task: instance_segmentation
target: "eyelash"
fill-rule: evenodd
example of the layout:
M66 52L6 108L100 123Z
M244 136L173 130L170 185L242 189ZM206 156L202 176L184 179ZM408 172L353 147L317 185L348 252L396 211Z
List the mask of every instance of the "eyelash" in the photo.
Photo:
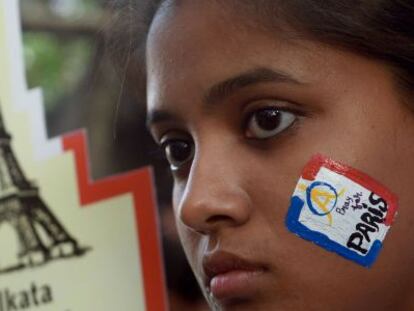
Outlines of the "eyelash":
M264 105L266 106L259 107L253 110L249 113L247 113L242 124L242 130L247 139L251 140L255 140L262 141L270 139L276 136L280 133L283 132L292 126L303 113L291 109L281 108L277 106L273 105ZM257 121L258 114L267 111L276 112L278 118L280 117L278 127L284 122L289 121L287 122L291 122L283 128L279 129L273 129L274 133L269 135L266 137L249 137L248 131L249 127L249 123L253 121L255 116ZM286 120L286 116L292 117L292 120ZM269 128L267 131L271 131ZM266 130L265 128L261 130Z

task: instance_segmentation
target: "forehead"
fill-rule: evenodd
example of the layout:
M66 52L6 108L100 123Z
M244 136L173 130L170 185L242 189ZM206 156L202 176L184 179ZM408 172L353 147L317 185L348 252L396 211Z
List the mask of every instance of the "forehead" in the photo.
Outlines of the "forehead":
M338 50L311 41L288 38L287 33L276 29L272 32L255 26L246 14L238 14L235 6L223 6L214 1L185 1L185 3L164 9L156 16L149 33L147 48L148 104L149 109L187 109L191 107L190 103L200 102L205 91L213 85L243 72L247 72L257 68L269 68L278 72L284 72L298 81L306 83L324 79L339 71L345 73L355 67L349 66L349 60L345 54Z
M237 17L229 7L215 3L215 1L186 1L185 3L165 5L157 14L151 26L149 33L148 45L149 57L155 52L156 58L170 59L181 60L185 60L187 63L199 61L200 52L204 51L209 48L218 46L220 42L231 40L229 43L235 42L245 35L247 29L243 18Z
M206 67L213 68L219 63L226 63L226 67L231 66L228 62L228 57L234 57L234 48L247 49L246 42L242 42L247 35L247 29L235 15L217 4L213 5L211 1L189 1L184 4L166 7L156 16L149 33L147 49L147 59L149 75L153 73L160 77L175 75L176 81L185 76L188 71L194 76L199 72L206 74Z

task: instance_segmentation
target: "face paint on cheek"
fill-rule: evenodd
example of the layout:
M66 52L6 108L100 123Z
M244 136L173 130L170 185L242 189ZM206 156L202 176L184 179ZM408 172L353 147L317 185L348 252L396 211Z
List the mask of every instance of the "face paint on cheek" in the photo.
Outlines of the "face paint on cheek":
M334 252L365 267L370 267L377 259L385 237L395 217L397 208L397 197L386 188L365 174L320 155L315 155L306 166L292 196L290 207L286 219L287 228L295 234L320 246L329 251Z

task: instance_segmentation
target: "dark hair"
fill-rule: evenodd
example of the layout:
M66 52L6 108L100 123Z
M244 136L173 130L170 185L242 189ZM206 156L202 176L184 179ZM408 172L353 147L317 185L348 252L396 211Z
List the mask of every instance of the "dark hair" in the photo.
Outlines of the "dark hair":
M383 62L388 65L395 75L397 84L407 93L411 95L414 89L414 0L268 0L214 0L219 4L225 6L236 6L244 12L257 17L256 23L266 26L269 30L287 26L313 40L322 42L348 50ZM144 1L140 0L133 0L129 4L129 16L122 16L121 23L128 23L128 31L123 30L124 38L126 33L132 38L141 38L141 40L127 40L129 43L128 56L145 46L145 36L155 16L160 8L165 8L165 4L179 5L183 1L167 0ZM127 59L127 54L123 58L117 59Z
M414 90L414 0L408 0L275 0L247 0L219 1L214 1L224 6L238 6L238 10L257 17L254 21L263 25L271 31L276 27L289 27L311 39L342 48L383 62L388 65L395 75L397 83L407 94L412 95ZM169 0L162 0L157 3L157 9L153 10L154 16L159 9L165 8L165 4L179 5L179 1Z
M410 0L300 0L278 1L266 1L260 0L255 3L255 6L263 5L258 9L266 19L271 22L273 13L279 13L278 16L294 28L302 31L312 39L332 45L341 47L353 52L382 61L389 65L397 78L398 84L411 94L414 89L414 2Z

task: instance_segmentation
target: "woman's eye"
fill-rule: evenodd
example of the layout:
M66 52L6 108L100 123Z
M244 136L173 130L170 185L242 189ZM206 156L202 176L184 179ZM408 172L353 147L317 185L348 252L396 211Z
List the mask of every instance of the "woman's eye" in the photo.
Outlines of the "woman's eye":
M293 113L277 109L277 108L272 107L270 108L264 108L256 111L252 113L247 121L246 131L246 135L248 138L263 139L269 138L281 132L286 129L293 124L297 117Z
M192 160L194 152L193 143L183 140L176 140L171 139L162 143L161 145L165 152L166 157L173 171L178 169L187 162Z

